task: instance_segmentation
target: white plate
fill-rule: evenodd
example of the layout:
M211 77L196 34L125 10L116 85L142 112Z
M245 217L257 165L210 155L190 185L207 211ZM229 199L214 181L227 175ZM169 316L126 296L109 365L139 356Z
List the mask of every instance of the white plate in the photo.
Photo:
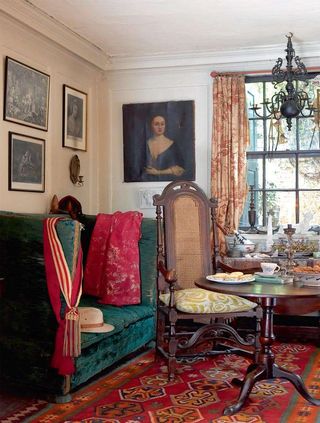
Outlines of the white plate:
M320 282L318 281L319 282L315 281L308 281L310 282L305 282L304 281L303 286L311 286L320 287Z
M270 278L274 278L279 276L279 273L277 272L272 274L268 274L261 272L255 272L255 276L256 275L263 277Z
M247 277L249 278L239 280L237 279L230 279L226 280L221 278L216 278L215 275L210 275L206 276L206 279L210 281L226 284L240 284L245 283L252 282L256 279L255 278L254 276Z

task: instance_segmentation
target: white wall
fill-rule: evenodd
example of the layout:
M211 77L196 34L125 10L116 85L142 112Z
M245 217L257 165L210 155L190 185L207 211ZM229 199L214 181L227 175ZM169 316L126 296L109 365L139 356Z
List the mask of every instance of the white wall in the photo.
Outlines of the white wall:
M111 184L107 202L111 205L111 210L139 210L147 217L155 217L154 208L147 208L139 209L139 190L150 189L160 192L169 182L157 182L127 183L123 182L124 177L123 162L122 104L147 103L167 101L194 100L195 104L195 143L196 165L196 182L209 194L210 153L211 103L211 78L208 71L191 69L186 68L173 69L155 69L110 72L108 79L110 120L112 124L110 130L110 149L108 153L112 159L109 176ZM141 140L142 144L147 140Z
M100 97L101 89L102 72L92 65L60 47L56 44L0 12L0 52L2 59L0 63L0 85L4 88L5 57L8 56L25 64L50 75L49 123L48 132L2 120L0 126L0 210L40 213L48 211L51 198L55 194L60 198L69 194L79 199L85 213L92 213L99 210L99 158L101 154L99 150L99 141L103 134L103 126L101 126L100 112L105 114L101 107L101 101ZM44 139L46 156L45 165L45 193L40 193L8 191L8 135L9 131ZM62 147L62 101L63 83L88 94L88 131L87 152ZM75 187L69 179L69 161L74 154L78 154L81 162L81 172L84 176L84 187ZM2 114L3 106L3 95L0 95L0 109Z
M147 217L155 217L155 207L139 209L139 191L149 189L153 192L160 191L170 182L157 182L127 183L123 182L123 145L122 122L122 104L182 100L195 100L195 142L196 164L196 182L210 197L210 167L212 123L213 112L212 107L212 79L209 73L213 70L220 72L234 71L245 72L260 71L265 74L265 69L271 69L274 63L270 65L267 60L249 60L245 63L242 57L241 62L227 63L215 63L213 58L212 65L194 66L190 58L190 65L174 66L172 62L167 68L161 67L157 68L131 69L110 71L108 75L108 103L106 107L109 112L110 123L109 134L110 142L108 154L111 158L109 178L112 186L102 186L102 190L106 189L106 203L110 205L110 211L121 210L139 210ZM319 68L320 57L316 56L305 62L307 66ZM145 61L142 65L146 66Z

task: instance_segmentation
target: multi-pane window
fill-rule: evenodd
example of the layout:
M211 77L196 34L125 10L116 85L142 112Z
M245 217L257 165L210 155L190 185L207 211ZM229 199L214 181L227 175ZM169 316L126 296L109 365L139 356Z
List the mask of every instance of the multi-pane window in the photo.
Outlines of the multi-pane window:
M253 187L255 209L257 214L256 225L265 225L269 212L273 215L274 226L299 223L308 211L313 217L309 224L320 224L320 124L319 119L320 113L315 113L311 116L299 116L292 120L292 130L288 131L285 117L278 120L267 116L267 112L261 103L271 98L275 90L271 77L247 77L246 84L248 114L250 129L250 145L247 152L247 179L248 185ZM319 107L320 99L320 88L311 82L317 74L310 74L309 84L303 88L314 101L314 105ZM250 198L249 192L243 216L240 223L240 227L248 227L248 213ZM263 117L258 117L250 108L254 103L261 106L259 113ZM306 115L310 114L306 110Z

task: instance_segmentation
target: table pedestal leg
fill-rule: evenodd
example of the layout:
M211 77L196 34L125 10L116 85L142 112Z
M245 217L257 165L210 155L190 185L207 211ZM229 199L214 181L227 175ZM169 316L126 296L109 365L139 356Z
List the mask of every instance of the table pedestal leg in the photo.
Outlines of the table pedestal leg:
M243 381L239 381L240 380L236 379L231 382L238 385L240 383L242 387L237 401L236 403L225 408L223 414L226 415L231 415L237 413L241 409L250 393L254 385L257 381L265 379L266 371L265 366L259 365L254 367L251 371L247 372L245 377Z
M300 376L286 370L277 366L274 361L274 355L271 348L275 338L273 331L273 311L276 301L274 298L262 298L261 303L263 310L263 315L260 340L262 348L258 358L258 362L249 366L242 382L236 379L231 382L241 386L241 388L237 402L234 404L229 406L224 409L224 415L233 415L241 409L249 395L255 383L261 380L276 378L283 378L291 382L299 393L308 401L314 405L320 406L320 399L316 399L310 396Z
M320 406L320 399L313 398L308 392L306 387L303 381L300 376L288 371L287 370L277 366L278 365L274 365L274 378L282 378L287 380L291 382L302 397L312 404L318 406Z

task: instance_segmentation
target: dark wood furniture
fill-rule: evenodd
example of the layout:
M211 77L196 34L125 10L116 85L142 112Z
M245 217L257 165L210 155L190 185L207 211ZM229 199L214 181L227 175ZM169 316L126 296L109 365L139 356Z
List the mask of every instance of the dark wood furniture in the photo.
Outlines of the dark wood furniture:
M298 392L308 401L314 405L320 406L320 399L316 399L310 396L300 376L280 367L275 364L275 358L271 348L275 338L273 330L273 313L278 299L284 300L296 300L312 298L320 298L320 288L316 287L301 287L290 284L286 285L256 283L255 282L236 285L213 283L203 278L201 278L195 282L197 286L211 291L223 293L231 293L259 301L263 310L263 314L261 326L261 350L257 362L249 365L245 377L243 381L234 380L235 384L240 382L241 386L240 394L236 403L225 408L224 415L232 415L240 410L251 391L255 383L261 380L275 378L283 378L290 381L295 387Z
M154 195L154 204L156 208L158 248L158 269L157 288L158 292L157 317L156 352L168 359L168 370L169 380L174 378L176 363L178 359L225 353L235 353L246 354L252 357L257 354L259 338L258 333L260 329L261 308L257 307L249 311L222 313L190 313L179 311L176 307L174 295L176 290L191 288L195 288L194 282L197 278L217 272L216 256L218 257L215 239L216 235L215 214L217 201L208 199L204 192L194 183L186 181L177 181L171 183L166 187L161 195ZM240 316L256 319L255 329L243 337L227 322ZM169 293L169 301L167 305L159 299L159 294ZM205 352L204 344L210 346Z
M320 323L320 298L296 298L292 299L288 298L278 298L277 303L274 309L274 331L278 339L290 341L293 340L299 340L299 342L311 342L320 347L320 333L319 329ZM228 257L224 259L225 272L228 267L241 269L244 273L248 273L247 269L251 272L254 268L258 268L257 271L261 271L260 264L263 260L262 259L232 258ZM320 265L320 260L307 257L299 257L294 259L297 265L311 266ZM281 262L286 260L282 257L274 257L264 260L276 262L281 265Z

